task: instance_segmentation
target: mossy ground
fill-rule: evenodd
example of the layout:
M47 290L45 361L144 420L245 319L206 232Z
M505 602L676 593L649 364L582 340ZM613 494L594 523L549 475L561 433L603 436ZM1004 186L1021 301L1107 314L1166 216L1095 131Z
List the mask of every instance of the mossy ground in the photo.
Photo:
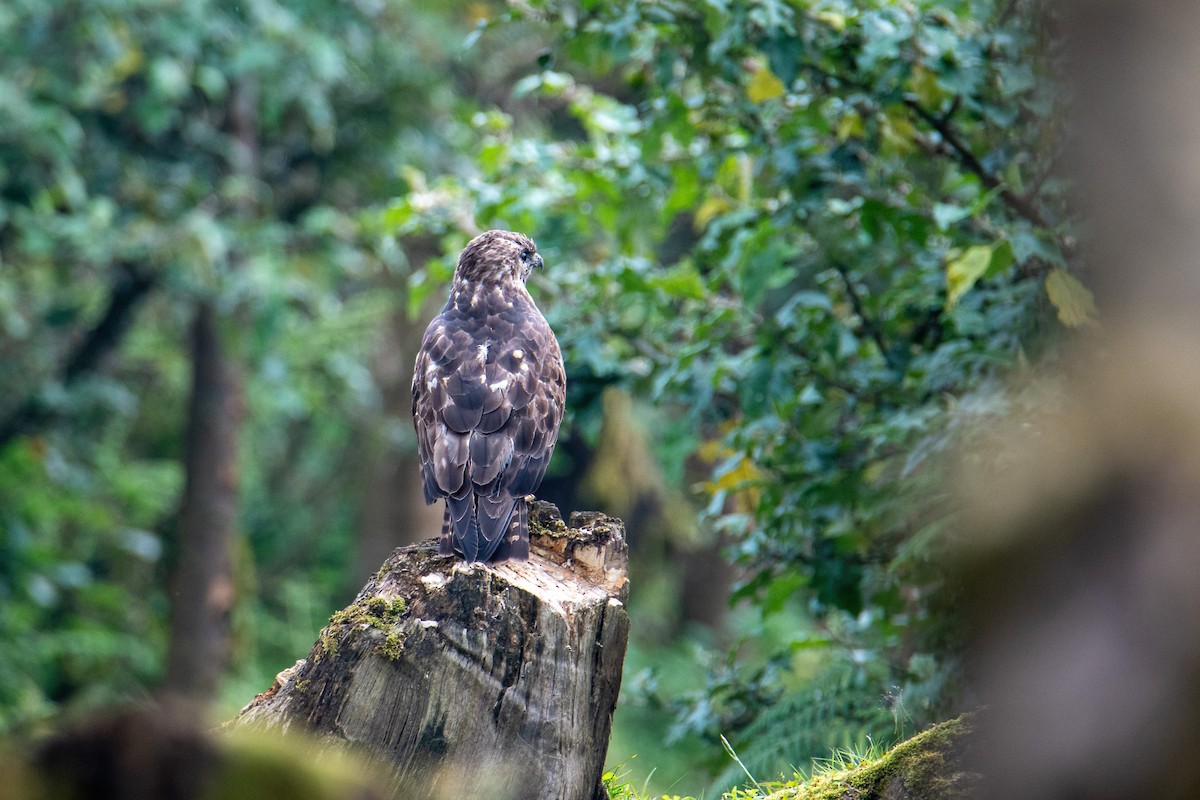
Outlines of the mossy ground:
M971 796L978 776L961 771L955 755L962 750L961 738L971 731L970 714L937 725L897 745L879 756L860 760L852 758L816 767L810 777L796 775L791 781L756 782L723 794L721 800L880 800L885 797L905 797L911 800L965 800ZM632 785L622 782L619 775L611 771L605 774L605 786L612 800L659 800L659 798L640 797ZM689 797L663 796L661 800L694 800ZM895 793L902 785L903 794Z
M963 716L940 724L896 746L878 758L865 761L847 769L818 772L806 782L793 787L784 787L765 796L771 800L839 800L843 798L881 798L890 794L897 781L904 787L905 796L922 800L955 800L968 797L975 777L961 771L953 756L962 745L957 741L970 730L969 718Z

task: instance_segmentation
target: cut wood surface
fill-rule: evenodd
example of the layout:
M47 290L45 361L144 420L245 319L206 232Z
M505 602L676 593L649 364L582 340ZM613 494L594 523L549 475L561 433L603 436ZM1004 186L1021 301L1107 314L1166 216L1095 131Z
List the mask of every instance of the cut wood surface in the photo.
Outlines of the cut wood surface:
M531 509L531 557L529 561L470 565L437 554L434 541L397 549L348 607L333 616L308 656L280 674L271 688L250 702L232 724L308 730L332 744L364 749L393 770L398 798L554 798L586 800L605 796L600 782L627 642L627 551L621 522L601 514L575 513L565 525L554 505L538 502Z

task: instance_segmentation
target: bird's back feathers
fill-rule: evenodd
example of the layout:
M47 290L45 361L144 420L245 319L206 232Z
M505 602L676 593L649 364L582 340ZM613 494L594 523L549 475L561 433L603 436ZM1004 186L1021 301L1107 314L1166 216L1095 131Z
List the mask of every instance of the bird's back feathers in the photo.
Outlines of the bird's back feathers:
M413 381L413 410L427 503L445 497L446 509L440 550L445 554L457 550L468 562L528 557L528 513L525 498L539 487L555 445L565 399L565 377L560 350L553 333L520 280L469 280L457 275L451 295L444 309L428 326L416 364ZM519 239L499 238L499 255L486 249L474 254L469 266L480 275L505 274L503 269L487 265L488 256L523 258L533 243L517 234L505 234Z

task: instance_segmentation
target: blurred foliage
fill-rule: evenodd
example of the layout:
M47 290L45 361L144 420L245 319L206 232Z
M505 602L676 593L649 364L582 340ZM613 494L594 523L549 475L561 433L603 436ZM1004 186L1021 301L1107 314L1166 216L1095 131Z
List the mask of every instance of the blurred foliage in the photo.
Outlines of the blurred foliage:
M1033 3L730 0L701 4L628 2L535 2L481 33L477 50L496 27L534 29L553 37L540 70L516 82L519 110L478 114L477 172L416 180L417 190L399 198L379 222L404 234L499 226L533 230L553 269L538 291L568 354L573 408L588 408L597 386L618 383L668 409L687 428L691 444L677 451L714 463L705 481L708 526L727 535L744 578L735 594L768 615L799 605L819 621L816 632L775 641L773 658L735 660L679 706L676 731L701 736L719 759L718 734L726 734L753 770L786 770L779 744L791 743L795 761L827 754L830 729L858 740L889 728L900 734L944 714L955 669L948 637L930 603L937 586L935 534L945 526L937 459L967 422L995 413L1007 401L991 390L1028 360L1047 358L1062 327L1092 326L1097 314L1087 290L1071 273L1073 240L1056 165L1056 124L1045 17ZM824 650L829 670L802 680L795 654L812 647ZM816 701L824 680L839 688L812 719L790 713ZM438 275L412 275L414 292L441 283Z
M303 651L329 611L345 597L356 507L356 452L346 444L389 434L401 422L381 418L369 370L376 327L395 305L390 283L406 259L393 238L364 236L354 215L402 190L401 164L437 169L448 163L463 94L448 76L471 21L462 4L256 2L17 2L0 7L0 383L0 419L19 434L0 451L0 662L0 730L35 721L64 701L93 704L143 690L159 673L164 634L166 564L171 560L189 368L184 339L192 302L210 298L222 313L224 333L248 374L248 423L243 432L243 582L251 601L241 607L241 660L255 684ZM72 370L81 349L113 350L120 336L101 324L110 301L133 278L151 285L110 369Z
M191 301L213 297L247 378L248 421L243 432L242 603L233 702L305 652L326 614L345 599L366 445L411 448L408 419L385 419L371 369L376 330L398 308L415 318L443 292L462 242L482 228L507 227L534 235L549 267L532 288L567 352L570 424L595 438L602 389L617 384L656 408L654 442L662 476L702 497L702 535L724 540L740 572L732 649L636 641L616 738L636 743L647 771L658 758L644 749L647 731L670 738L698 777L725 767L722 734L757 775L772 775L872 737L903 734L945 713L955 672L950 637L936 612L936 533L946 527L936 458L969 422L1002 410L999 380L1052 353L1057 333L1097 325L1098 313L1078 272L1057 162L1047 14L1032 0L714 0L710 2L533 0L508 7L373 0L328 3L17 0L0 7L0 374L0 422L27 406L38 422L0 452L0 640L0 729L30 723L65 701L105 700L153 685L163 644L164 565L172 556L187 365L181 349ZM154 283L112 366L76 375L65 368L129 274ZM408 260L414 242L435 257Z
M236 800L240 798L315 800L352 797L370 800L391 796L378 766L350 753L331 751L296 731L284 735L245 731L215 731L206 715L195 707L167 705L136 705L79 719L33 745L18 750L0 749L0 771L5 777L4 796L10 800L128 800L145 797L160 800Z

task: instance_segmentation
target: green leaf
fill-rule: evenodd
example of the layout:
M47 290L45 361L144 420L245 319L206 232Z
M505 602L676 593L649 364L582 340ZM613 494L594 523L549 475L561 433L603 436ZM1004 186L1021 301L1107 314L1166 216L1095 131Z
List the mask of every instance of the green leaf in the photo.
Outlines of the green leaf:
M768 616L782 611L790 599L806 586L806 580L803 576L796 573L787 573L776 578L768 584L761 605L763 616Z
M959 222L971 216L972 208L943 203L936 203L933 209L933 215L934 221L940 231L945 231Z
M1015 255L1011 242L1004 240L993 246L990 262L984 275L984 279L990 279L996 277L1014 263L1015 259Z
M651 278L649 284L673 297L687 299L702 300L706 295L706 288L702 278L691 265L679 265L662 275Z

